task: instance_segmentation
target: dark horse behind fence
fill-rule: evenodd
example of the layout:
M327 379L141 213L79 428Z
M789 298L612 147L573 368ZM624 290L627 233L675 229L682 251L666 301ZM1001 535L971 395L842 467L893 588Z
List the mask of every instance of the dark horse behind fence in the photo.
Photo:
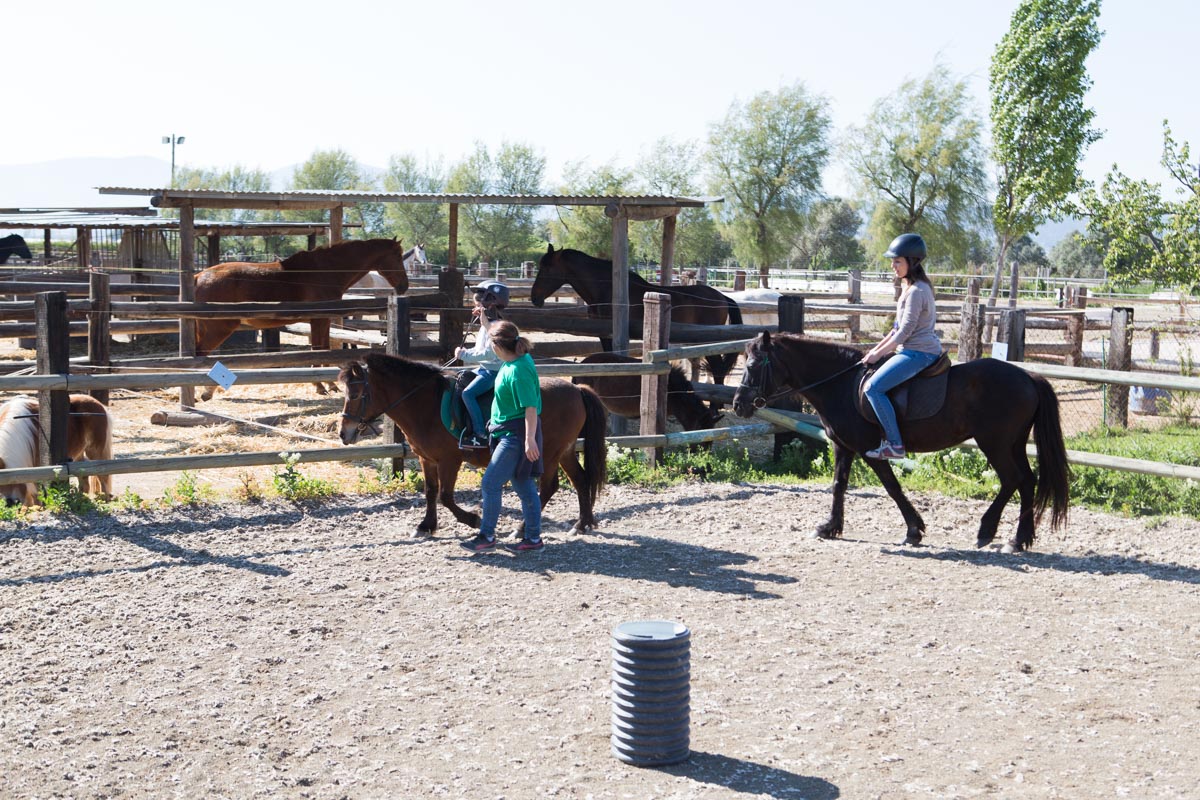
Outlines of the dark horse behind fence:
M17 234L0 237L0 264L5 264L11 256L16 256L26 261L33 261L33 255L26 242L23 237Z
M404 253L399 241L391 238L346 241L309 251L301 251L281 261L266 263L231 262L215 265L196 274L196 302L312 302L340 300L348 288L372 270L384 277L399 295L408 289L408 279L403 264ZM196 326L196 352L200 357L210 354L243 323L255 329L275 328L305 320L303 316L262 318L198 320ZM329 349L331 320L327 318L312 318L310 340L313 349ZM201 397L208 400L212 391L208 388ZM324 388L318 383L318 391L324 393Z
M953 366L949 372L944 407L931 418L899 422L906 449L919 452L942 450L973 438L1001 481L998 495L982 517L976 545L984 548L993 541L1004 507L1015 491L1020 494L1020 513L1015 537L1004 548L1006 552L1026 550L1034 543L1036 524L1048 508L1053 529L1066 522L1069 502L1069 469L1060 423L1058 398L1047 380L1008 363L990 357ZM797 335L762 334L746 346L746 368L734 398L735 412L746 418L769 397L798 392L815 408L833 445L835 459L832 516L813 532L819 538L836 538L842 534L844 498L853 459L880 444L881 429L861 416L854 401L863 372L861 352L853 348ZM919 545L926 525L906 497L888 460L865 459L901 511L907 525L905 544ZM1036 480L1025 451L1031 428L1037 445L1038 469Z
M667 413L678 421L685 431L713 429L723 415L712 409L696 395L693 385L680 368L673 366L668 374L667 403ZM573 383L590 386L599 396L610 413L629 418L640 417L641 375L586 375L573 377ZM596 353L583 358L581 364L591 364L640 363L638 359L613 353ZM706 444L711 449L711 442Z
M611 319L613 263L572 249L555 250L551 244L540 260L539 267L531 292L533 306L542 307L546 299L565 284L570 284L587 305L589 317ZM648 292L667 293L671 299L671 318L673 322L708 325L742 324L741 312L736 302L715 289L704 285L688 286L661 286L649 283L634 272L629 271L629 299L631 319L640 319L643 312L643 297ZM721 385L736 363L737 354L706 356L707 364L715 382ZM612 349L611 338L601 338L602 347L607 351Z
M352 445L377 417L386 414L396 423L421 462L425 486L426 514L416 533L430 536L437 528L437 505L438 499L461 523L478 529L481 520L477 513L465 511L454 502L454 486L463 461L484 468L490 457L488 450L462 450L441 420L441 399L451 384L440 368L395 355L369 354L362 362L352 361L341 370L337 380L346 390L340 434L343 444ZM594 504L606 479L606 410L592 389L557 379L541 380L544 473L540 480L540 497L543 508L558 490L560 466L574 487L579 500L579 518L572 527L576 533L595 527ZM578 460L575 449L577 438L584 438L583 465Z

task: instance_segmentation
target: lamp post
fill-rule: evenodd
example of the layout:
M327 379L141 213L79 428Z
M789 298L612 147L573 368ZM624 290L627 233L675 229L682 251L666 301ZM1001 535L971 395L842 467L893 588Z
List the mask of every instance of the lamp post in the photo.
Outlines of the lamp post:
M177 144L183 144L185 141L185 137L172 134L171 135L162 137L162 144L171 144L171 182L170 186L174 188L175 176L175 148Z

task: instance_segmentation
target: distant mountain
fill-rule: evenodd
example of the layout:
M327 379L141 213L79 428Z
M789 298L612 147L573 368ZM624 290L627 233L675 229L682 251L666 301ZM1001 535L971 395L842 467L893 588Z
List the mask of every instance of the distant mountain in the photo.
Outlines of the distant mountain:
M95 190L99 186L142 188L153 188L168 185L170 180L170 162L145 156L122 158L75 158L20 165L0 165L0 208L27 207L149 206L149 197L102 195Z
M1033 238L1048 254L1054 245L1075 231L1085 232L1087 227L1087 221L1068 217L1059 222L1046 223L1033 234Z

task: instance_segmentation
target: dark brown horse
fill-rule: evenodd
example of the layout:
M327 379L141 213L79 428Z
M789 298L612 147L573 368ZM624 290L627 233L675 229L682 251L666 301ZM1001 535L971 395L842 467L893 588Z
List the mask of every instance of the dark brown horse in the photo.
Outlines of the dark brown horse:
M6 263L11 256L16 256L26 261L33 261L33 255L26 242L23 237L18 234L11 234L0 238L0 264Z
M461 523L478 529L481 520L477 513L465 511L454 502L454 486L463 461L485 468L491 455L487 450L462 450L443 424L440 414L442 396L450 383L440 368L398 356L370 354L362 362L352 361L341 370L337 381L344 386L345 397L340 434L343 444L352 445L374 420L385 413L397 424L420 461L425 481L426 514L416 533L430 536L437 528L437 505L438 499ZM552 378L541 381L544 473L540 480L540 497L543 508L558 490L560 466L574 487L579 499L579 518L572 527L576 533L595 527L594 504L606 478L606 410L592 389ZM584 438L584 460L581 466L575 451L576 440Z
M612 319L612 261L595 258L577 250L565 249L555 250L551 244L540 260L538 272L531 290L531 300L534 306L542 307L546 299L565 284L570 284L587 305L589 317ZM742 324L741 312L736 302L715 289L704 285L688 286L661 286L652 284L630 270L629 275L629 301L631 318L640 319L643 312L643 297L648 292L661 292L671 296L671 318L673 322L708 325ZM706 356L709 370L715 382L721 385L736 363L736 354ZM611 338L600 337L602 346L608 352L612 347Z
M691 382L679 367L672 367L668 375L667 402L667 413L678 421L685 431L713 429L723 415L712 409L696 395ZM573 377L573 383L591 387L597 394L611 413L628 418L638 418L640 414L641 377L636 375L624 376L588 375ZM638 359L613 353L597 353L585 357L580 363L587 364L640 363Z
M1009 363L985 357L951 367L944 407L929 419L899 422L903 441L908 451L925 452L944 449L973 438L997 474L1001 490L982 518L976 546L985 547L993 541L1004 507L1015 491L1020 493L1020 510L1016 536L1004 548L1007 553L1028 549L1034 542L1036 525L1048 508L1053 529L1066 522L1069 503L1069 468L1061 430L1058 398L1048 381ZM817 410L835 452L832 516L813 532L818 538L836 538L842 534L844 497L853 459L880 444L881 429L861 416L854 401L863 372L860 350L796 335L763 333L746 346L746 368L734 398L735 412L747 418L770 397L797 392ZM919 545L925 528L923 520L907 499L887 460L865 459L901 511L907 525L905 544ZM1031 429L1037 446L1038 470L1036 480L1025 451Z
M403 264L404 253L399 241L389 238L340 242L310 251L301 251L281 261L268 263L233 262L218 264L196 274L196 302L304 302L339 301L350 286L373 270L383 276L399 295L408 289L408 279ZM275 328L305 320L302 316L286 317L198 320L196 326L196 352L200 357L210 354L243 323L255 329ZM310 338L312 349L329 349L331 318L312 318ZM210 399L212 388L203 392L202 399ZM317 383L319 393L324 393L324 387Z

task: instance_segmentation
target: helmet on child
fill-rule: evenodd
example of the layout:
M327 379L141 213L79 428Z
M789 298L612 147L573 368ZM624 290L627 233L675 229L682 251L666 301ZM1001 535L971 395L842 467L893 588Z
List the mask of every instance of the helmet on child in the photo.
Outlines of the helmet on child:
M927 254L926 244L921 236L915 233L907 233L896 236L883 256L887 258L905 257L911 261L914 259L923 260Z
M493 308L502 309L507 306L509 299L509 287L497 281L483 281L474 287L473 291L475 296L485 308Z

